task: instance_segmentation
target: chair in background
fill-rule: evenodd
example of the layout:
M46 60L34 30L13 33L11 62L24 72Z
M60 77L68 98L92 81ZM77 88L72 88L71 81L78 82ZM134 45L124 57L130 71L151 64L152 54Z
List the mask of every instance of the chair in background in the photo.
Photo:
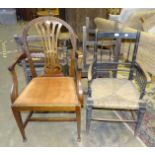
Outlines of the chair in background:
M83 94L81 84L81 72L77 66L76 36L73 30L67 23L62 20L55 17L40 17L33 20L27 24L23 31L22 35L23 51L14 63L9 67L9 71L12 73L13 83L11 91L12 110L18 126L24 141L26 139L25 133L24 129L29 121L49 121L56 121L60 122L65 121L76 121L77 123L78 140L80 140L81 113L81 107L83 104ZM18 91L18 84L17 75L15 71L15 67L17 63L23 60L29 64L29 68L31 73L32 79L25 88L19 95ZM47 118L43 117L39 118L33 116L37 112L56 112L60 113L67 112L71 112L75 113L75 117L71 118L61 117L62 118L57 117ZM69 38L67 45L60 39L61 34L61 30L64 26L67 32L68 30ZM40 63L43 67L43 71L38 76L36 69L37 69L36 64ZM28 110L29 114L25 121L22 120L21 113ZM29 36L32 39L29 42ZM40 50L32 50L32 48ZM32 35L36 37L34 38L31 37ZM37 58L34 57L37 55Z
M90 65L90 61L91 63L93 59L92 58L92 47L94 43L94 36L91 36L89 32L90 31L91 31L89 24L89 17L86 17L86 22L84 26L83 27L83 62L82 71L84 75L86 71L87 74L88 66ZM92 60L89 60L90 59Z
M86 17L86 23L84 27L83 25L83 63L82 72L82 76L86 77L87 75L89 65L93 62L94 58L94 52L95 36L95 31L96 33L97 29L91 29L90 26L89 17ZM107 59L111 59L112 53L115 50L116 46L114 46L118 39L114 40L109 39L111 40L105 38L103 42L102 40L102 44L98 45L98 52L96 56L97 60L100 61L100 64L96 64L98 65L101 66L105 65L101 62L104 62L106 58Z
M123 32L117 33L103 32L99 32L95 31L94 58L93 63L89 66L88 75L88 96L86 110L86 128L87 132L89 132L91 121L104 121L119 122L123 122L136 123L134 134L136 135L139 128L141 124L145 111L146 107L146 103L143 99L145 92L145 88L147 83L151 81L147 73L145 73L143 69L136 63L136 58L138 47L139 40L140 36L140 32L134 33L127 33ZM97 59L98 45L102 44L101 39L118 39L116 51L112 52L112 59L107 59L99 69L97 64L100 63ZM101 117L101 118L94 117L92 113L94 109L107 110L116 110L120 111L131 112L132 120L113 119L105 118ZM123 42L132 41L134 48L132 52L130 52L130 57L132 59L127 62L123 58L123 53L118 50ZM110 72L109 77L101 77L98 73L98 71L103 72ZM123 74L123 77L119 76ZM115 66L112 65L115 64Z

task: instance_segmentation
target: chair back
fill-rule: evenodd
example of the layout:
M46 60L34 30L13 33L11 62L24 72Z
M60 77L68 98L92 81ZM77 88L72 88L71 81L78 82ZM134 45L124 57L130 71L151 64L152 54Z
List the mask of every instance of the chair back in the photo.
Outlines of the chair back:
M22 38L24 51L27 55L27 60L29 64L32 76L33 77L34 77L38 76L36 70L34 63L39 63L43 64L43 76L73 76L75 75L76 63L75 57L76 51L76 36L73 30L70 25L69 25L64 21L58 18L54 17L46 16L48 17L40 17L33 20L28 23L25 27L22 34Z
M96 31L95 34L94 53L94 63L93 68L95 71L97 76L97 72L109 72L111 71L113 75L113 77L116 77L118 71L123 72L129 72L129 80L132 80L134 67L136 63L136 58L140 36L140 32L138 31L134 33L122 32L102 32ZM128 50L129 55L130 53L131 60L129 61L123 59L123 54L121 48L121 46L123 42L130 42L134 46L133 51L129 51L132 49L130 47ZM109 51L108 54L104 52L104 53L101 52L105 46L106 45L105 43L108 39L108 42L111 42L112 51ZM127 69L120 69L121 67L118 68L118 66L123 66L129 68ZM97 58L100 56L100 59Z

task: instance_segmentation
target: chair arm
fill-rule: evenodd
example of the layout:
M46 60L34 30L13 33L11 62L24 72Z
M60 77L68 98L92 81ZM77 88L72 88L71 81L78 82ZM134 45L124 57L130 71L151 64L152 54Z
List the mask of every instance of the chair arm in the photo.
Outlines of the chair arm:
M11 94L10 92L11 99L12 105L13 103L16 99L18 96L18 82L16 73L15 68L16 64L23 59L26 58L26 54L22 52L12 64L12 65L9 66L8 69L11 73L13 82L11 89Z
M152 80L149 74L148 75L148 71L147 73L146 71L142 65L141 64L137 64L142 71L144 76L145 76L146 80L147 83L151 83L152 81Z
M88 81L91 81L93 77L92 73L93 67L93 62L89 65L88 72Z
M9 71L12 71L17 63L22 60L26 58L26 54L23 52L21 52L17 57L16 59L8 68Z
M140 99L142 99L145 93L145 91L147 84L151 82L151 79L149 75L145 70L146 69L142 68L139 64L136 64L135 67L136 71L135 69L135 78L136 82L138 85L140 89Z
M78 71L77 72L77 89L78 97L82 107L83 107L83 91L81 79L81 70L80 70Z

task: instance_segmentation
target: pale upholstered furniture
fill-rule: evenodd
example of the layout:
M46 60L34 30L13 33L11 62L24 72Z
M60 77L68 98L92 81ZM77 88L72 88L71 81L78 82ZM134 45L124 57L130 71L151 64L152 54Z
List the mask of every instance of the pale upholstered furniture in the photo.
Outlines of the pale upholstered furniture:
M116 21L120 23L122 23L122 24L134 19L135 20L134 18L137 18L140 14L142 15L146 13L147 11L150 12L154 10L150 8L122 8L119 15L117 14L118 15L109 14L109 20ZM136 22L137 24L137 21Z
M146 103L143 99L145 92L145 88L148 81L147 77L145 73L141 67L136 63L136 58L139 40L140 36L140 32L135 33L131 33L125 32L124 33L118 32L115 33L111 32L100 32L96 31L95 33L94 54L94 58L93 63L89 66L88 75L88 94L86 110L86 128L87 132L89 132L91 121L100 121L123 122L128 122L136 124L135 129L135 135L136 135L143 119L146 107ZM112 54L112 59L107 59L101 67L99 68L97 64L101 63L97 59L97 53L100 45L102 44L101 39L104 44L104 39L119 39L119 42L115 42L117 46L121 46L123 42L134 42L134 49L132 53L130 53L132 58L130 62L123 59L122 54L118 48L115 49ZM132 119L127 120L121 119L110 119L103 115L100 117L93 116L94 109L99 110L116 110L120 111L131 112ZM109 77L103 77L96 71L105 72L110 72ZM119 76L120 74L124 74L123 78Z
M142 26L142 27L145 32L148 32L155 35L155 14L150 17L146 17L148 18L141 16Z
M78 140L80 140L81 113L81 107L83 103L83 96L80 79L81 75L80 71L77 66L77 59L76 54L77 50L76 43L76 36L73 30L67 23L60 19L53 17L40 17L29 22L25 27L22 34L23 50L24 50L13 64L9 67L9 71L12 73L13 83L11 91L12 110L18 126L24 141L26 138L24 129L29 121L45 121L49 122L52 121L56 122L69 121L76 121L77 125ZM17 63L22 60L25 60L29 64L29 68L31 73L32 79L25 88L19 95L18 91L18 83L17 76L15 71L15 67ZM57 117L39 117L34 116L36 112L40 112L42 115L42 112L65 113L69 113L73 112L75 116L71 117L63 117L58 114ZM64 44L59 40L61 32L63 26L68 31L69 35L69 47ZM35 63L39 63L40 62L43 66L43 71L41 75L37 74ZM28 41L28 37L32 35L32 31L37 36L38 40L36 44L36 37L34 42ZM21 114L24 110L30 113L24 122L22 119ZM29 50L33 47L43 49L39 52L31 51ZM38 54L37 60L34 58L34 54ZM30 30L33 29L33 31Z

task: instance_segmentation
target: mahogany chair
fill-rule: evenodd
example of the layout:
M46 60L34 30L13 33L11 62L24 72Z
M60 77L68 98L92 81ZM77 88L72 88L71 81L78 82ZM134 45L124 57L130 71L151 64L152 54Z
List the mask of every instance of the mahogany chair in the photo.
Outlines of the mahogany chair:
M44 122L42 121L53 122L73 121L77 122L77 126L78 140L80 140L81 114L81 106L83 106L83 93L81 85L81 72L78 68L77 65L76 36L72 28L64 21L55 17L39 17L29 22L25 27L22 34L23 47L23 51L14 63L9 67L9 71L11 72L13 83L11 91L12 110L16 121L22 136L23 140L26 140L26 137L24 129L29 121L35 121ZM23 91L19 95L18 90L18 84L17 75L15 71L15 67L17 63L22 61L23 60L29 63L29 67L32 75L32 79L27 85ZM38 37L40 42L34 44L43 50L36 54L41 58L36 60L43 65L43 72L41 75L37 75L36 67L35 65L36 61L34 57L34 53L31 52L29 47L32 46L32 42L28 42L28 38L32 33ZM60 113L67 112L71 112L75 113L75 117L71 118L65 117L47 118L43 117L39 118L33 116L37 112L56 112ZM69 40L67 45L62 43L60 40L60 37L62 28L67 30L69 34ZM22 120L21 113L28 110L29 114L25 121Z
M118 122L122 122L135 123L135 135L136 135L141 124L145 112L146 106L145 100L142 99L145 93L145 89L147 84L151 80L146 72L137 64L136 59L137 54L140 35L140 32L134 33L121 32L117 33L105 32L99 32L95 31L94 58L93 63L89 66L88 75L88 96L86 108L86 128L87 132L89 132L91 121L95 121ZM104 39L119 39L115 46L117 47L112 54L112 59L107 59L102 66L99 67L97 57L98 48L103 43L100 41ZM113 110L126 112L131 113L131 119L115 119L105 118L105 116L98 117L93 115L93 109L100 110L109 110L113 111ZM130 51L130 54L128 62L123 58L123 51L118 50L123 43L128 41L132 42L133 46L132 47L133 51ZM102 77L98 73L98 71L103 72L110 72L109 77Z

